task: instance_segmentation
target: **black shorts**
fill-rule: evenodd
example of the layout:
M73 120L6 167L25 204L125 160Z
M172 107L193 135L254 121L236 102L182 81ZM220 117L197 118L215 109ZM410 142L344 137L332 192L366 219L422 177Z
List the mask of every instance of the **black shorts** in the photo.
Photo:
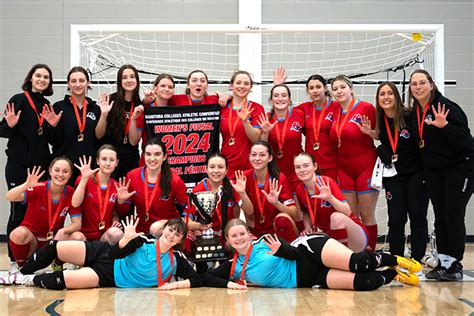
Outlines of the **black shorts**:
M85 241L86 249L86 253L84 267L89 267L96 272L99 278L99 287L115 287L116 285L114 279L114 260L108 256L111 245L105 242L95 241Z
M291 245L298 248L300 252L300 255L297 260L297 287L312 287L316 285L327 288L326 278L329 270L323 263L321 257L322 250L327 241L331 238L322 234L313 234L315 235L302 236L293 241Z

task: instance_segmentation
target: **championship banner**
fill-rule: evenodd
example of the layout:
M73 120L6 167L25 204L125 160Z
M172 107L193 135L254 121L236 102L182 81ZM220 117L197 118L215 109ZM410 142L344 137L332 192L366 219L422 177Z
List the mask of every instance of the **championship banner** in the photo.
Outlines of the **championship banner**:
M172 172L180 176L186 184L188 189L192 189L198 182L207 176L206 169L208 157L212 154L219 151L219 134L220 112L220 105L182 106L152 107L145 107L144 111L145 125L148 139L154 137L158 137L165 145L167 149L168 161Z

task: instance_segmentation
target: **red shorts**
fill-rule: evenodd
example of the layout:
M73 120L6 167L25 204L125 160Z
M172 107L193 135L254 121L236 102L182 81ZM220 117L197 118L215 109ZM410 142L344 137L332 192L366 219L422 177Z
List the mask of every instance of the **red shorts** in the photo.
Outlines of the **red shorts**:
M340 167L337 171L337 175L338 183L342 191L348 193L352 193L363 194L372 192L376 192L376 190L370 187L373 169L349 170L345 170Z
M318 169L318 170L321 176L322 175L327 176L333 179L333 180L337 180L337 168L329 168L325 169Z

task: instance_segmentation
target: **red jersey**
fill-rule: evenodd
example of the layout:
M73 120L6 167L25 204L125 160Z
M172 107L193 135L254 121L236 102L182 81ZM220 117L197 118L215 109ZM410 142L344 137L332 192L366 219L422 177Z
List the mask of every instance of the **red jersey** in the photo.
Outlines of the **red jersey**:
M295 108L302 111L305 116L305 126L303 132L305 136L305 151L313 155L320 169L330 169L337 168L337 143L331 142L330 135L331 127L339 107L337 103L330 101L325 108L315 107L313 102L306 102L299 105ZM320 124L319 129L318 142L315 141L315 133L317 134L318 123ZM315 149L315 144L318 143L319 149Z
M290 109L288 115L288 122L286 123L285 120L279 120L279 123L273 128L268 137L268 142L272 148L277 165L284 174L289 182L292 191L293 193L299 183L300 182L295 173L293 160L295 156L302 152L302 131L304 127L304 114L302 111L295 109ZM283 141L283 135L285 126L286 125L286 133L281 149L278 141ZM275 117L268 114L270 123L275 122ZM281 150L282 156L278 155Z
M303 212L310 214L310 212L314 212L315 202L316 204L316 213L315 220L312 224L320 229L327 234L331 230L330 225L330 218L331 214L337 211L329 201L319 200L313 196L309 196L304 184L300 183L296 190L296 194L298 201L300 207ZM329 177L325 176L318 176L328 183L331 191L334 197L340 201L346 201L345 197L336 182L336 181ZM362 222L355 215L351 213L349 217L357 224L362 226ZM308 205L308 197L309 197L310 205ZM313 221L311 215L310 217Z
M275 218L280 212L276 207L267 202L266 198L261 191L256 192L256 180L254 170L252 169L245 171L246 181L246 192L254 208L255 227L250 229L251 233L258 237L258 238L265 234L274 233L274 229L273 225ZM282 189L279 198L280 202L287 206L296 206L292 192L286 179L283 173L280 173L278 180L279 185L282 185ZM258 190L264 190L268 193L269 192L268 185L268 181L272 179L269 177L264 186L260 187L260 185ZM258 196L260 198L260 202L263 206L263 212L259 208Z
M226 157L228 164L228 171L227 173L230 179L235 179L235 171L240 170L244 171L252 168L249 161L249 156L251 149L253 143L248 138L242 121L238 118L236 109L232 111L232 123L229 121L231 110L229 101L227 106L221 109L221 116L220 129L223 141L222 144L221 153ZM248 106L252 111L248 120L253 127L260 127L257 122L259 115L264 112L264 108L259 104L254 102L248 101ZM231 137L231 123L235 128L233 135Z
M127 175L127 179L131 180L128 192L137 191L131 198L135 205L137 215L140 219L137 228L137 232L143 232L148 233L151 224L156 221L164 219L173 219L182 217L182 213L186 208L188 200L187 189L182 179L178 176L172 173L170 188L170 192L168 196L163 196L159 187L158 187L155 195L151 203L149 211L149 220L146 221L146 212L145 183L144 176L145 168L142 167L131 170ZM155 185L153 184L148 184L148 195L150 198Z
M222 225L222 202L221 198L220 198L215 211L212 218L212 229L216 232L220 233L223 228ZM234 208L240 204L240 198L239 194L232 189L232 198L227 201L227 221L235 217ZM193 193L202 192L212 191L211 186L207 178L206 178L201 181L194 187L192 191ZM190 207L192 214L197 215L197 209L192 203Z
M117 182L114 179L110 178L106 188L100 186L100 193L102 197L102 202L103 204L107 193L107 189L109 190L108 194L107 203L105 207L105 212L102 219L100 215L100 206L97 188L99 187L91 176L88 181L85 188L83 201L80 207L82 214L82 224L81 231L88 240L99 240L105 231L112 226L113 214L115 210L120 216L125 215L128 210L129 205L124 202L121 206L118 202L116 186L115 186ZM76 186L80 183L81 177L80 175L76 181ZM103 220L103 229L98 229L100 224Z
M332 125L330 137L332 142L337 146L339 139L337 128L340 132L340 146L338 152L338 168L353 170L373 169L377 156L373 140L371 137L361 132L359 125L363 116L367 116L371 122L371 128L375 129L376 115L375 107L370 103L362 101L356 101L353 106L349 109L348 113L342 111L339 104L337 104L339 109ZM345 121L344 122L345 115L349 115Z
M176 94L178 95L173 95L171 99L168 101L168 105L175 106L182 106L199 105L214 104L218 104L219 102L219 97L215 95L207 95L201 100L192 100L190 96L185 94Z
M141 137L142 141L142 145L147 143L147 133L145 127L145 125L144 112L141 112L136 119L136 124L137 130L142 131L142 135ZM144 155L142 151L139 162L139 167L144 166ZM156 107L156 103L152 102L148 107L152 107ZM147 107L148 106L144 106L145 107Z
M63 228L65 219L68 214L72 217L81 216L81 213L79 208L72 207L71 201L74 190L71 186L66 185L60 200L58 201L52 200L51 210L52 220L56 215L56 219L51 227L49 227L48 202L48 192L50 185L50 181L44 181L44 186L39 186L25 190L25 200L28 204L26 214L20 226L25 226L37 237L42 238L46 238L49 231L53 231L54 235L59 229Z

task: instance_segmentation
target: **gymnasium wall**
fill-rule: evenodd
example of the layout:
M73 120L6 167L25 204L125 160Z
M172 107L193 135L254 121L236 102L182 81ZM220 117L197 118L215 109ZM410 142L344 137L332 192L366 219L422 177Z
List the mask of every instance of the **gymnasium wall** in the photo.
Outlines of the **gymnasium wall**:
M179 24L192 23L238 23L238 0L183 0L179 1L163 0L156 1L132 0L99 1L87 0L0 0L0 103L5 104L12 95L20 92L20 87L27 72L32 65L39 62L48 64L52 69L55 80L64 79L70 67L70 24L137 23ZM444 94L460 104L468 115L472 126L474 119L474 4L469 0L458 1L446 0L403 0L353 1L335 0L329 1L291 0L262 0L262 23L342 23L445 24L445 60L446 80L456 80L456 87L447 87ZM5 234L10 204L0 198L0 235ZM474 202L470 202L466 218L468 235L474 235ZM5 156L2 152L0 156L0 197L4 196L6 188L4 173ZM55 93L49 99L53 102L63 98L65 86L54 86ZM6 146L6 140L0 139L0 146L3 150ZM383 196L379 201L379 209L384 209ZM384 213L377 216L386 217Z

